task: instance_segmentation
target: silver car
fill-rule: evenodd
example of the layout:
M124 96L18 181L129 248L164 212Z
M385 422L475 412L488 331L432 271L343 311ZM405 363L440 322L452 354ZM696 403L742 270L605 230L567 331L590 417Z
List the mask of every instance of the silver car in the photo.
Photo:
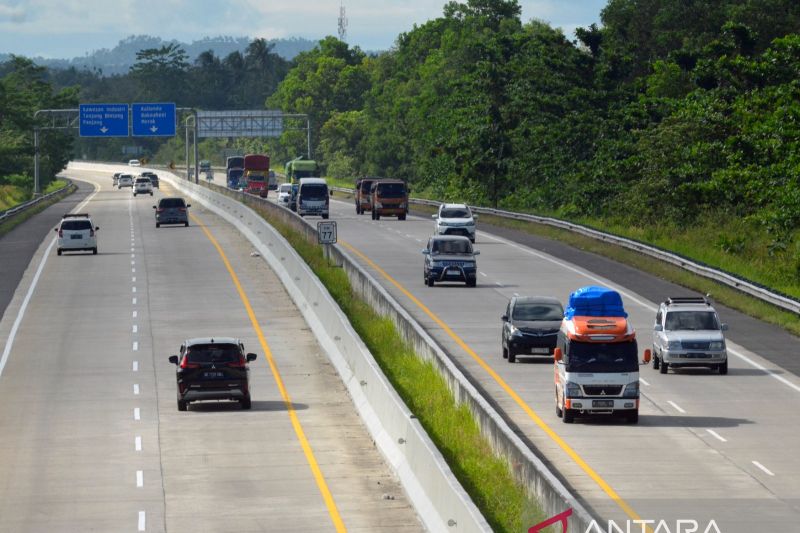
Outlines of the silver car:
M182 224L189 227L188 212L188 208L192 206L186 203L182 197L166 197L161 199L157 205L153 206L155 210L155 215L156 227L158 228L163 224Z
M119 189L125 187L129 187L133 188L134 179L133 175L127 174L123 174L119 176L117 184Z
M686 367L703 367L719 371L720 374L728 374L728 363L725 339L723 333L729 327L725 324L721 323L716 311L706 297L671 297L660 304L655 320L653 338L653 367L665 375L670 368L676 369Z

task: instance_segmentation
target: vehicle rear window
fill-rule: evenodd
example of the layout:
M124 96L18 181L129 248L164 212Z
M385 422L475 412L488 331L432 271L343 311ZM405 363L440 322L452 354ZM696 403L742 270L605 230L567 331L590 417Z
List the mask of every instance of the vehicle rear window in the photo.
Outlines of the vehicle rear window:
M186 356L191 363L221 363L238 362L241 357L241 352L236 344L200 344L193 345L188 348Z
M323 184L305 184L300 188L301 194L301 198L307 200L316 200L325 199L328 193L327 185Z
M291 192L291 185L285 185L285 184L280 186L280 192L282 193L286 193Z
M374 182L372 181L363 181L360 188L361 192L365 193L369 192L371 187Z
M377 191L379 195L388 198L396 198L405 196L406 192L405 184L401 183L379 183L377 187Z
M92 228L90 220L67 220L62 222L61 229L64 230L76 231L79 230L89 230Z
M181 198L166 198L161 200L159 204L161 208L180 208L185 207L185 201Z
M150 181L150 179L146 177L142 177L144 178L138 178L136 179L136 183L149 183Z

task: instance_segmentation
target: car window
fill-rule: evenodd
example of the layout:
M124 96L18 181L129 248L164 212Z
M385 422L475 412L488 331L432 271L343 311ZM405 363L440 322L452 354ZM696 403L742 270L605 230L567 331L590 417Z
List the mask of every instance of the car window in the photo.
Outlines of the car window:
M150 181L150 179L146 177L144 178L138 178L136 179L136 183L149 183Z
M165 198L160 201L159 206L162 208L180 208L185 207L185 201L181 198Z
M461 208L442 208L440 215L441 218L470 218L471 216L469 209Z
M513 310L513 314L512 318L515 320L532 321L557 321L563 319L563 308L557 304L526 302L517 302Z
M708 311L673 311L666 314L665 327L666 330L714 330L719 329L715 313Z
M469 241L455 240L439 240L434 242L434 251L444 254L467 254L472 252L471 246Z
M300 189L300 195L302 199L309 199L313 200L326 199L328 192L327 185L323 184L304 184Z
M362 192L366 193L369 192L371 187L373 183L372 181L363 181L360 188Z
M67 220L62 222L61 229L64 230L74 231L83 230L90 230L92 227L90 220Z
M238 362L241 357L241 352L236 344L199 344L190 346L187 351L186 356L191 363L221 363Z
M383 197L390 198L396 198L405 196L405 185L402 183L379 183L377 189L378 195Z

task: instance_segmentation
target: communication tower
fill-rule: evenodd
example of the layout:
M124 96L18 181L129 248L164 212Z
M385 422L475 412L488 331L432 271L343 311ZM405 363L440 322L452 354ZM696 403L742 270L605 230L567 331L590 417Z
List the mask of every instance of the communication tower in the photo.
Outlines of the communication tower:
M346 15L345 7L342 1L340 5L340 12L338 20L338 32L339 40L344 42L346 41L346 37L348 22Z

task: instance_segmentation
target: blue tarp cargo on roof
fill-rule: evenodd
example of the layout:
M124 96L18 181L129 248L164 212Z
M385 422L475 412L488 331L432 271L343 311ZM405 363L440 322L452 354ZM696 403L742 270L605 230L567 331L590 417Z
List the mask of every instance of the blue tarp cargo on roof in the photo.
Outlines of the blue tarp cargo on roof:
M564 314L566 319L570 319L575 316L616 317L628 318L624 308L621 297L618 292L605 287L595 286L587 286L578 289L570 295L568 304Z

